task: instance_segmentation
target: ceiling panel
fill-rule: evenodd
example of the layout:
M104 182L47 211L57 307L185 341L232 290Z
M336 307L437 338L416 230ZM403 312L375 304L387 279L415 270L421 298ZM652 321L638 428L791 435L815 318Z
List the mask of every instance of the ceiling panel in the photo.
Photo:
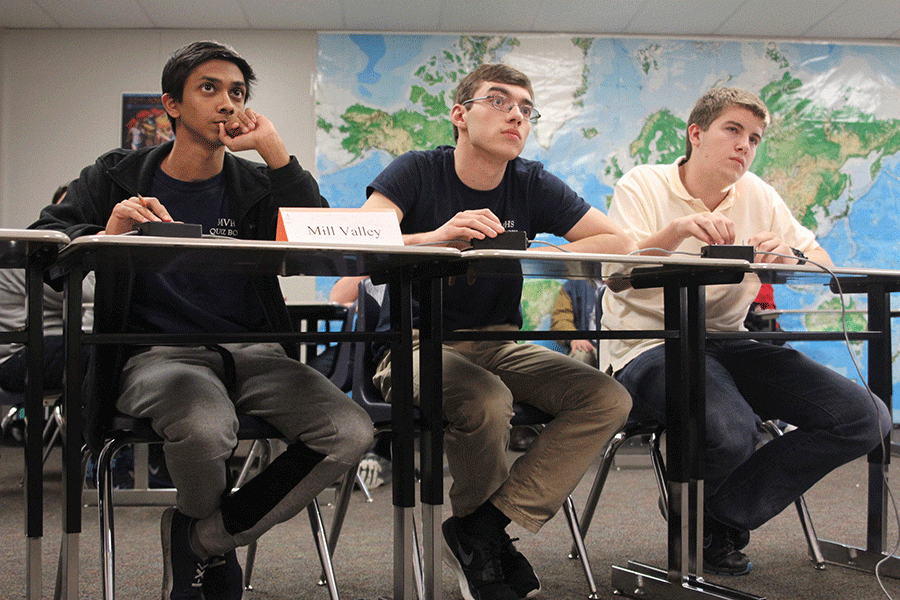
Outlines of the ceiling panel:
M618 33L626 31L627 25L637 13L649 0L621 0L617 2L599 2L595 0L570 0L564 4L550 0L543 0L537 11L533 26L534 31L546 32L601 33Z
M291 29L314 30L318 29L337 30L345 28L344 15L344 2L335 1L307 0L272 0L262 3L257 0L241 0L250 28L261 29ZM355 11L356 7L351 5L350 9Z
M760 37L762 31L764 37L801 37L815 24L842 4L846 0L799 0L783 3L776 8L772 0L746 0L716 33L726 35ZM774 13L778 16L773 18Z
M69 0L40 0L39 5L50 14L54 21L58 22L60 27L75 28L146 28L155 26L153 22L137 0L123 0L117 1L103 0L96 2L73 2ZM21 3L19 0L4 0L4 5ZM172 10L170 5L167 10Z
M51 28L61 26L48 13L31 0L14 0L4 3L3 9L0 13L0 26L11 28L42 27Z
M181 3L174 3L170 0L138 0L153 23L153 27L166 28L173 27L172 23L176 22L175 28L208 29L235 29L248 27L249 23L245 15L244 8L239 0L192 0ZM115 4L118 0L97 0L97 4ZM257 0L252 0L253 5Z
M804 33L811 37L830 38L846 38L844 37L879 39L900 39L900 19L887 17L891 14L897 14L897 0L848 0L824 17ZM856 35L848 36L848 24L852 24L852 30Z
M624 32L636 34L707 35L714 32L741 4L744 0L722 0L718 2L701 3L680 0L675 2L648 2L637 12Z
M0 16L0 28L67 28L282 29L423 32L537 32L690 36L715 36L759 38L900 40L900 21L889 16L896 13L897 0L604 0L505 0L366 0L194 0L177 4L167 0L4 0Z
M441 25L442 29L449 31L494 32L505 31L514 32L529 31L531 23L536 19L536 13L543 0L511 0L507 2L499 2L488 0L472 0L468 2L449 2L444 5L442 14ZM475 27L471 26L477 23Z
M379 0L363 2L356 0L342 0L345 13L345 27L351 30L364 31L368 30L383 31L431 31L440 30L440 22L441 12L444 4L443 0L424 2L420 0Z

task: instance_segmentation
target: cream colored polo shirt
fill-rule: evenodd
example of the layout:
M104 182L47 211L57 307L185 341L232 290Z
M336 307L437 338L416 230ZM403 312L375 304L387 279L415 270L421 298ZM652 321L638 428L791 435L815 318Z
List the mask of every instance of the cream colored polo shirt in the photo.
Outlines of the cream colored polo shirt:
M643 240L666 226L676 218L708 211L701 200L691 197L684 187L677 171L682 158L670 165L642 165L634 168L624 175L615 188L609 216L637 241ZM819 247L812 232L800 225L776 190L749 171L729 191L727 196L715 211L735 222L735 244L745 244L751 236L763 231L771 231L790 246L807 253ZM602 330L641 330L664 329L662 289L628 290L615 293L607 289L602 298ZM750 305L758 293L760 285L757 276L746 276L741 284L706 286L707 329L713 331L744 330L743 322ZM611 364L615 372L644 351L662 343L659 339L640 340L605 340L600 343L601 368ZM684 241L676 250L698 255L704 243L697 239L691 238Z

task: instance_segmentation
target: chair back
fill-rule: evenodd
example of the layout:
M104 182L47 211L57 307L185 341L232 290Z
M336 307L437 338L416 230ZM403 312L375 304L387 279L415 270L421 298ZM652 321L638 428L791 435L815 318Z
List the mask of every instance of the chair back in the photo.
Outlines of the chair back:
M368 413L375 424L391 422L391 406L384 399L379 389L375 386L373 379L377 366L373 343L361 341L355 342L352 383L352 398ZM385 292L386 286L374 286L368 278L359 283L355 332L375 332L378 324Z
M311 348L315 345L307 345L306 363L327 377L342 391L349 392L352 387L352 361L355 348L353 342L344 341L328 344L326 348L314 356L310 356ZM348 308L342 305L326 304L327 305L288 305L294 331L301 331L305 322L308 330L323 323L326 331L330 331L333 322L341 320L340 332L349 332L353 330L356 314L356 303ZM315 311L316 306L320 308L318 315ZM298 353L302 344L298 343Z
M355 350L355 342L345 341L341 341L335 345L334 363L329 378L338 388L345 392L351 391L353 384L353 366ZM343 322L341 332L349 332L353 330L357 311L357 304L355 304L348 309Z

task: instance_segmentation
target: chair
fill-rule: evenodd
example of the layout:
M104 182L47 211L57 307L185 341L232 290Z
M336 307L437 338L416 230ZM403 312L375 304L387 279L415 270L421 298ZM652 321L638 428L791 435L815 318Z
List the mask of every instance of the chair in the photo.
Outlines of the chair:
M616 452L630 439L640 436L649 436L649 451L659 493L660 510L665 518L668 514L668 500L665 465L660 448L661 437L666 429L661 423L651 422L628 422L607 444L580 518L580 537L582 541L586 536L604 486L615 457ZM824 569L825 562L803 495L794 502L806 538L811 559L817 569ZM784 434L781 429L773 420L760 423L760 430L774 438ZM579 558L584 549L573 544L568 558Z
M149 419L138 419L117 413L113 418L112 426L105 436L103 446L98 457L98 509L101 537L101 564L104 600L113 600L115 587L115 564L113 502L112 458L118 450L127 445L141 443L160 443L164 441L152 430ZM253 440L253 445L235 485L239 487L248 477L250 467L254 457L259 456L261 469L268 465L270 450L270 440L282 438L280 432L263 420L246 415L239 415L239 440ZM316 546L323 569L324 577L332 600L339 599L324 527L318 502L314 499L307 508ZM248 546L246 563L244 569L244 587L249 590L255 556L256 541Z
M333 322L341 322L340 331L345 332L352 331L356 310L339 304L326 303L318 304L288 305L288 311L295 331L317 331L321 328L330 333ZM340 389L346 392L350 391L352 383L349 367L353 345L345 343L333 343L320 350L317 344L298 344L298 355L301 347L305 347L306 353L304 358L305 362L326 376Z
M62 421L60 401L62 392L58 390L46 390L43 399L46 416L46 421L42 436L44 448L42 463L45 464L60 434L60 426ZM0 422L0 428L5 434L15 419L20 407L24 405L24 394L11 392L0 388L0 406L11 406ZM23 437L21 441L25 442Z
M107 373L98 373L98 365L113 363L115 354L122 351L120 346L98 345L92 361L93 374L99 383L93 394L89 394L86 407L87 419L86 437L91 447L97 449L97 481L98 511L101 539L101 568L104 600L113 600L115 592L115 556L114 537L112 459L117 451L126 445L162 443L163 439L152 429L149 419L139 419L125 415L117 411L114 404L115 393ZM270 440L283 437L278 430L264 420L247 415L239 415L238 439L254 441L236 483L237 487L247 479L253 462L258 456L260 471L268 465L270 454ZM315 543L323 571L323 581L328 587L331 600L339 600L328 543L318 501L314 499L307 508ZM244 588L250 589L256 546L255 542L248 545L244 573ZM111 280L97 276L97 285L108 285ZM105 324L105 320L98 317L95 321L95 333L99 324ZM57 598L61 590L61 581L57 580Z
M371 344L364 342L355 342L352 397L372 418L376 436L391 431L391 405L385 401L372 380L376 366ZM378 323L385 286L374 287L368 279L359 283L358 312L356 322L356 331L374 331ZM600 598L590 564L585 551L573 499L569 495L563 508L575 546L581 549L579 556L590 593L588 598ZM511 421L511 426L527 426L539 431L552 420L551 416L528 404L514 403L514 415ZM333 555L352 492L352 479L347 476L339 493L329 543L329 549ZM419 599L424 597L423 568L416 539L417 558L413 566Z

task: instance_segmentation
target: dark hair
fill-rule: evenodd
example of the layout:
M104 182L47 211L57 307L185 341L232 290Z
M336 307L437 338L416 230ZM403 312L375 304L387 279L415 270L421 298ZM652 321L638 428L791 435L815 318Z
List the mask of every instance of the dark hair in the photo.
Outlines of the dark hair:
M770 122L770 114L765 104L760 98L748 91L738 88L719 87L711 89L696 102L688 119L687 128L696 123L704 132L727 109L734 106L745 108L763 121L767 127ZM686 136L686 159L690 158L692 148L689 132Z
M533 99L534 95L531 82L527 75L512 67L501 63L494 63L490 64L483 64L464 77L457 88L454 97L454 104L460 104L472 98L480 85L484 82L495 82L525 88ZM458 140L458 129L454 124L453 128L454 140Z
M62 185L56 189L52 196L52 202L50 203L55 204L59 203L67 191L67 185Z
M241 70L246 88L245 93L245 102L251 98L251 86L256 80L255 74L248 62L229 46L211 40L194 42L183 47L172 54L163 69L161 81L162 93L167 94L177 102L181 102L183 98L184 87L189 76L198 66L212 60L221 60L233 63ZM175 119L171 119L174 132L175 126Z

